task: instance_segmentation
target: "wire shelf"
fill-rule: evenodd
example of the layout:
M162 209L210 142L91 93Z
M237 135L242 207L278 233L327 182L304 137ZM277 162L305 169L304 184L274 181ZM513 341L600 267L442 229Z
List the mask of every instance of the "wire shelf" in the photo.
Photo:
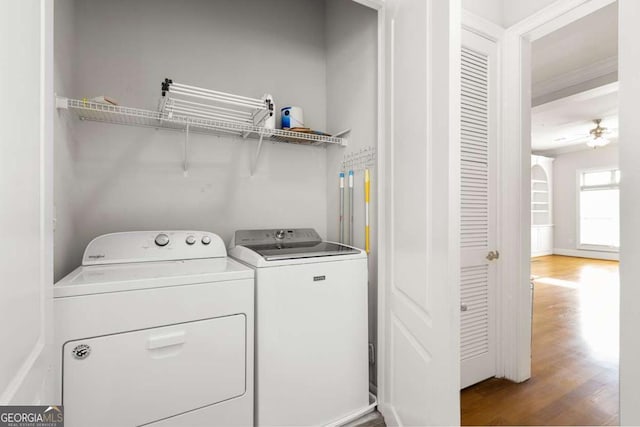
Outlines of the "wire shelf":
M185 130L198 133L236 135L244 138L248 137L268 140L273 142L320 146L331 144L346 146L348 141L343 138L277 129L271 129L247 123L200 118L129 107L61 97L57 97L57 108L74 110L80 119L98 122L173 130Z

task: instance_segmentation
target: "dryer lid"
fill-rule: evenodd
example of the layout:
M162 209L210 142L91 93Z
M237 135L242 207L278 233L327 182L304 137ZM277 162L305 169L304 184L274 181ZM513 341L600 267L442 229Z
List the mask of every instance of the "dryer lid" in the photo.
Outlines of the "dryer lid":
M232 259L226 258L215 258L153 262L126 263L80 266L56 283L54 287L54 298L128 291L198 284L207 284L225 282L232 285L236 280L253 279L255 271Z

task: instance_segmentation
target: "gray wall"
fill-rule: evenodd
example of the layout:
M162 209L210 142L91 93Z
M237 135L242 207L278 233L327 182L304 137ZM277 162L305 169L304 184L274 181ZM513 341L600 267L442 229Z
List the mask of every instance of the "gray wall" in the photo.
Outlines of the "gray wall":
M59 226L56 236L56 279L80 263L82 250L93 237L108 232L144 229L200 229L216 231L228 242L234 229L266 227L315 227L324 237L327 223L326 184L326 153L322 149L285 144L266 144L255 175L250 177L249 166L257 141L225 137L194 135L190 145L190 168L188 178L182 175L182 134L173 132L82 122L72 127L73 135L57 132L56 199ZM326 98L324 2L313 0L229 0L223 1L191 0L178 2L166 0L82 0L75 4L75 37L66 37L64 28L58 27L58 33L65 38L56 52L65 84L59 86L61 95L76 97L111 96L123 105L155 109L160 96L160 83L166 76L185 83L256 97L266 92L273 94L278 108L288 104L304 107L306 125L317 129L326 130Z
M54 118L54 214L55 219L54 238L54 260L55 280L59 279L63 274L70 271L79 264L79 259L74 255L82 250L80 242L76 240L75 213L75 168L74 159L76 146L73 129L76 121L69 115L56 111ZM75 25L74 14L75 0L56 0L54 12L54 89L57 94L72 94L75 74L74 59Z
M577 171L583 169L615 167L618 165L618 144L612 145L594 150L592 149L557 155L553 164L553 211L554 233L554 249L577 251L577 199L578 195L577 184ZM582 251L588 254L589 251Z
M338 130L351 129L350 133L345 136L349 138L349 146L345 149L330 146L327 151L327 239L337 241L339 236L339 174L343 157L347 153L358 152L362 147L377 147L377 12L348 0L327 0L326 9L327 83L327 121L330 128ZM370 213L371 235L371 250L369 259L369 341L376 344L377 294L377 227L376 168L372 169ZM364 171L356 171L354 178L354 246L364 248ZM375 369L370 372L370 379L375 383Z
M58 114L56 136L56 200L59 220L56 235L56 280L79 264L84 247L95 236L109 232L146 229L211 229L228 241L235 229L269 227L313 227L330 240L338 240L338 201L337 176L344 154L377 144L377 13L350 0L232 0L223 1L191 0L176 3L168 0L57 0L56 55L60 95L79 98L108 95L125 105L155 110L160 96L160 83L166 76L181 82L257 97L266 92L273 94L278 108L295 104L304 108L306 126L331 132L351 128L348 148L330 147L326 150L289 144L266 144L253 178L249 168L257 141L193 134L189 147L189 174L185 177L182 172L183 135L174 132L78 121L69 111ZM370 342L376 342L377 293L376 202L377 175L372 169L371 242L369 297ZM364 174L356 173L355 246L364 247ZM375 369L370 376L375 384Z

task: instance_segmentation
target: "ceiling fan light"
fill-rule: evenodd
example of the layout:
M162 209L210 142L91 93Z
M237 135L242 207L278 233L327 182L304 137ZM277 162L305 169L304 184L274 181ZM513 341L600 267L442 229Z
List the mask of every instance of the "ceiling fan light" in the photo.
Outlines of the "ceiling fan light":
M603 147L609 144L610 140L601 136L600 137L596 137L587 141L587 145L591 148L598 148Z

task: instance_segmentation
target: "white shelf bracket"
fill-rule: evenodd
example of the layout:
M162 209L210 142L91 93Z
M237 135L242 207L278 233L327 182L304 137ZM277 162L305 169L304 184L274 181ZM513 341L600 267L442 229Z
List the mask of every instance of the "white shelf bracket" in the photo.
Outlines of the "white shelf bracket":
M351 131L350 127L349 129L345 129L333 135L334 137L338 137L338 138L342 137L347 134L351 132ZM345 145L347 144L342 144Z
M260 156L264 138L264 131L259 132L259 138L255 154L251 164L251 168L250 175L253 176L257 167L257 164Z
M59 109L68 109L68 98L64 97L57 96L56 99L56 108Z
M186 178L188 175L188 154L189 132L189 124L187 124L185 130L184 148L183 161L183 173Z

